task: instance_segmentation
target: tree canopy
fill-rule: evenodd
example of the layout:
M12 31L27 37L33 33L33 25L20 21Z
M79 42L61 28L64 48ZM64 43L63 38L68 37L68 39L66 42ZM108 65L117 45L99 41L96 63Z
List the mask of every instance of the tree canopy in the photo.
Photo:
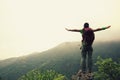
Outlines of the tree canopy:
M103 59L100 57L98 57L98 62L97 60L96 65L98 66L98 70L99 71L95 72L95 80L120 80L120 62L116 62L111 59L113 58L109 58Z

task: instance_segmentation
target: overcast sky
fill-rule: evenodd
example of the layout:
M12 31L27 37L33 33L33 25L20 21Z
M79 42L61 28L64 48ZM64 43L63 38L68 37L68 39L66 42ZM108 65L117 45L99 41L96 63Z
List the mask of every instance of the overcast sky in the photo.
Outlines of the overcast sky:
M40 52L46 50L55 46L63 42L70 41L80 41L81 37L80 33L74 33L65 31L65 27L74 29L74 28L78 29L82 29L85 22L89 22L91 27L94 29L111 25L112 26L110 29L96 33L96 41L113 41L120 40L120 35L119 37L120 31L120 0L0 0L0 59L7 59L5 58L20 56L29 54L33 52Z

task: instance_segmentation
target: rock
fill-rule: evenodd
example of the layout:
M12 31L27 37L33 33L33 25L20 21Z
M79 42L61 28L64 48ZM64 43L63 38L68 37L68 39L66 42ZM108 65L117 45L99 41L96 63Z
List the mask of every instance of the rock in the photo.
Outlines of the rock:
M93 77L94 79L93 73L84 73L86 74L82 73L82 71L80 69L76 75L72 75L72 80L93 80Z

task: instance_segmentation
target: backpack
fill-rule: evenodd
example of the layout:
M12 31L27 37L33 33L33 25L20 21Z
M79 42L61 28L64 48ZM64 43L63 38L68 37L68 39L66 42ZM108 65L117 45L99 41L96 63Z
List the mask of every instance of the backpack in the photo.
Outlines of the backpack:
M85 46L92 46L92 44L94 40L95 36L94 38L94 33L92 29L90 28L84 28L83 31L82 38L83 38L82 42L83 42Z

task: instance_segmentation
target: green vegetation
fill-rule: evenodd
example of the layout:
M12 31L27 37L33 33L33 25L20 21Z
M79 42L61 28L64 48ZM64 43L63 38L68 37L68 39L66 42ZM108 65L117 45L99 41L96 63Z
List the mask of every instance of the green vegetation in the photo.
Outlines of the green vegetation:
M34 53L30 55L21 57L8 59L6 60L0 61L0 77L4 80L16 80L23 75L29 72L30 71L38 68L43 71L50 70L54 70L59 73L64 75L68 78L70 79L72 75L77 73L80 67L80 62L81 52L79 48L80 48L79 44L81 43L79 42L67 42L59 45L54 48L48 50L40 53ZM104 43L94 43L93 47L94 49L93 56L93 60L95 64L97 60L98 55L99 56L101 56L103 58L112 58L112 60L117 62L118 64L118 58L120 58L120 42L110 42L106 43L102 42ZM97 66L94 65L93 67L94 71L98 71ZM58 80L63 77L59 77Z
M58 73L52 70L41 71L37 69L35 70L33 70L24 75L17 80L67 80L67 78L61 74Z
M0 79L1 80L2 80L1 76Z
M99 71L95 72L95 80L120 80L120 63L115 62L110 58L103 59L100 57L98 57L98 62L97 60L96 65L98 66L98 70Z

